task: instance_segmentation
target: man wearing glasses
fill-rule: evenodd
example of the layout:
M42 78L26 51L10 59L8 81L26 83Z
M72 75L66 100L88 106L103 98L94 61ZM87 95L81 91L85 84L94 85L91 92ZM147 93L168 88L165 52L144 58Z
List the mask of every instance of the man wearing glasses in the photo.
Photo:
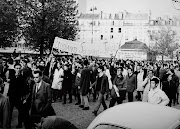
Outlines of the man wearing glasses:
M55 115L55 113L53 107L51 105L52 99L52 95L50 87L50 85L42 80L42 72L39 70L37 70L33 72L33 75L35 83L33 87L32 98L31 105L30 116L38 115L42 117L45 117Z

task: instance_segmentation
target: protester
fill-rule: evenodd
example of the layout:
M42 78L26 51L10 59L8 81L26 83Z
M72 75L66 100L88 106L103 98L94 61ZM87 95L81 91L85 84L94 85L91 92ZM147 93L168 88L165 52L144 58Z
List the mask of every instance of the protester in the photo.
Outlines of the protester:
M35 115L39 115L43 117L52 116L50 115L55 115L54 109L53 109L51 105L52 99L52 95L50 87L50 85L42 80L42 72L38 70L36 71L34 71L33 75L35 83L35 85L33 87L32 100L31 105L32 103L30 113L31 116Z
M80 87L81 99L81 105L79 107L83 108L83 110L89 110L89 102L87 96L88 96L88 92L90 87L90 81L91 73L89 67L88 69L88 64L89 64L88 60L84 60L84 67L81 73Z
M102 103L104 110L108 109L107 108L107 106L105 102L104 96L107 91L108 91L109 87L108 77L104 74L104 68L103 66L99 66L97 70L98 70L98 76L96 81L92 86L93 88L93 85L96 85L96 92L97 90L99 97L98 95L98 99L95 105L95 107L93 113L95 115L97 115L97 113Z
M133 101L134 95L133 97L133 92L134 92L137 86L135 85L137 85L137 81L136 76L137 75L133 74L133 68L130 66L128 69L128 75L126 76L127 90L126 88L128 95L128 101L131 102Z
M152 104L157 104L166 106L167 104L168 106L169 100L168 96L163 92L165 91L163 91L159 88L157 88L158 84L159 84L159 80L157 78L153 78L152 80L151 78L151 88L148 94L148 102Z
M110 102L109 107L113 107L117 101L118 104L121 104L125 98L126 94L126 88L127 86L125 78L122 73L123 72L123 68L122 67L118 67L120 68L117 68L117 74L113 82L113 88L111 90L111 98Z

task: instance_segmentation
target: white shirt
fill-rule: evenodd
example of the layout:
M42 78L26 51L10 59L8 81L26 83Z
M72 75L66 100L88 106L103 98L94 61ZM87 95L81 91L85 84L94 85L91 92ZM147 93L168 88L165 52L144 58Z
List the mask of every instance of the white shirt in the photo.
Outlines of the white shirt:
M42 79L39 83L36 83L36 94L38 90L39 90L42 83Z
M148 102L152 104L158 104L166 106L169 102L169 99L165 93L165 92L158 88L154 88L156 89L151 89L148 94Z

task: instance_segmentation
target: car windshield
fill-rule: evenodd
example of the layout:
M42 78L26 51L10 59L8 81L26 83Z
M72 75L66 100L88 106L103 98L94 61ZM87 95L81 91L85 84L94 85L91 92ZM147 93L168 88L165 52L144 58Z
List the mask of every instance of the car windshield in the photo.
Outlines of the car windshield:
M118 126L106 124L102 124L97 126L93 129L124 129L126 128Z

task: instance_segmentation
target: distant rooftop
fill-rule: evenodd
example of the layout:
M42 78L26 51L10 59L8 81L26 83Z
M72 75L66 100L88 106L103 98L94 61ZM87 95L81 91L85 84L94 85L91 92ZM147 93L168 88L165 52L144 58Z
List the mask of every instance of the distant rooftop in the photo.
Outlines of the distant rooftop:
M93 19L91 18L95 19L99 19L99 14L80 14L79 19Z
M149 14L147 13L132 13L126 12L124 18L126 20L148 20L149 18Z
M121 46L121 49L140 49L144 50L148 49L147 45L146 44L141 42L136 39L135 40L127 42L125 42L125 44Z

